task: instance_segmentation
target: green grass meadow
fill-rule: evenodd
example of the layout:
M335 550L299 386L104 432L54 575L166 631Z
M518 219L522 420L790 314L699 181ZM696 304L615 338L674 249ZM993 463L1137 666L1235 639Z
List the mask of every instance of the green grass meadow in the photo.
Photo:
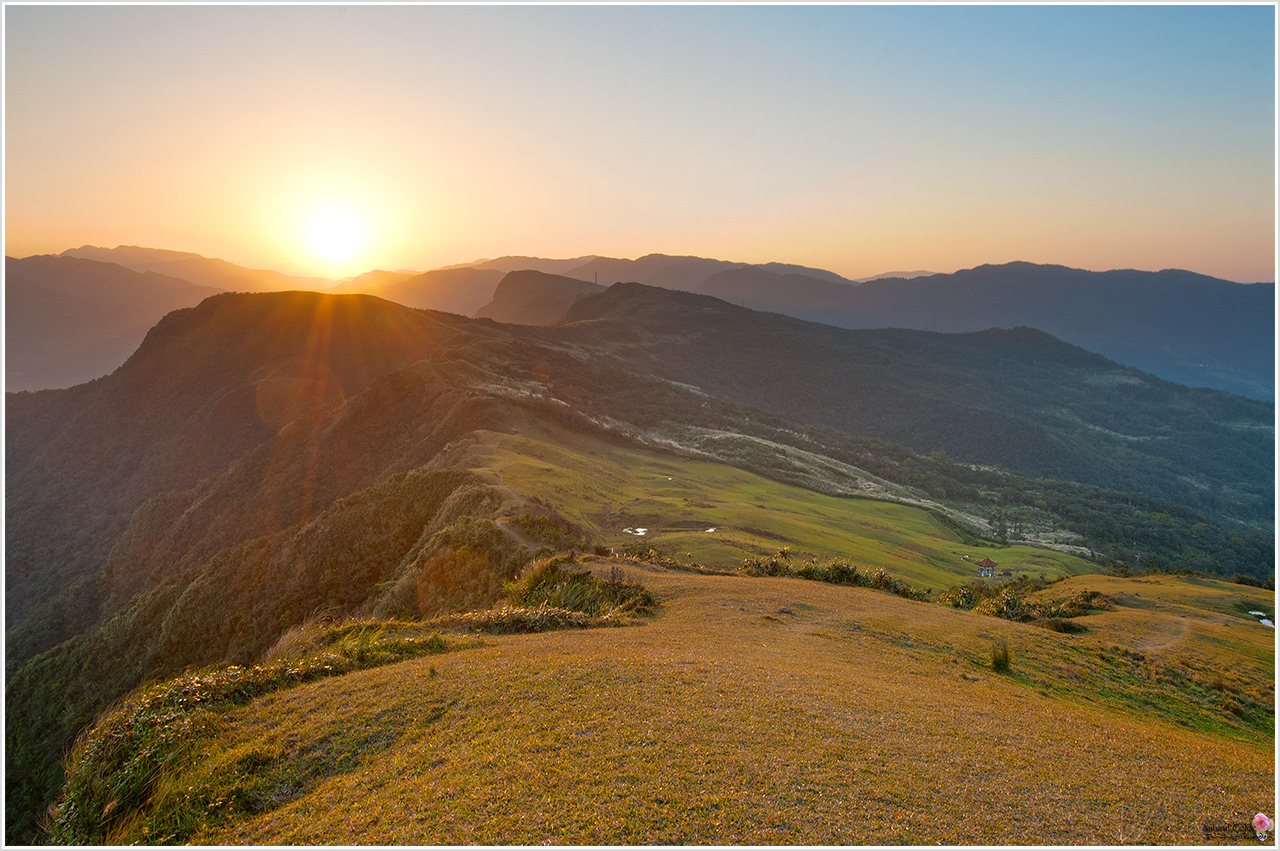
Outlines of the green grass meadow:
M770 480L727 465L626 448L597 439L557 435L555 441L483 431L481 439L468 449L466 465L519 494L539 494L560 514L606 546L623 547L644 543L685 560L720 569L735 569L745 557L767 555L789 546L797 557L843 557L860 567L879 568L918 587L938 591L978 576L975 563L987 556L1014 575L1052 578L1095 572L1099 566L1067 553L1027 546L972 546L927 511L917 507L867 499L835 497ZM646 529L643 537L625 530Z

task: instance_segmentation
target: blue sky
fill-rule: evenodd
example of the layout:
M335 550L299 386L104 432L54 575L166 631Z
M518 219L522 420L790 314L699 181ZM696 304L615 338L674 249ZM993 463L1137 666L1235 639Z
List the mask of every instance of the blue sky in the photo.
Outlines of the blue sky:
M59 250L79 244L147 244L197 251L248 265L320 269L300 246L296 224L317 203L345 203L368 220L373 239L354 265L423 268L502 254L637 256L654 251L822 266L853 277L909 267L940 271L1018 259L1095 268L1187 268L1236 280L1273 279L1275 258L1274 6L577 7L6 7L6 241L9 254Z

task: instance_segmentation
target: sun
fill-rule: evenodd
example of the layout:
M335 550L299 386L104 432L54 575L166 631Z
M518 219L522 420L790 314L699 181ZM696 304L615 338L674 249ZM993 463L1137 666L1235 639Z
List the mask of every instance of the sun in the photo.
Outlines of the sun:
M352 260L365 248L369 238L369 221L353 207L339 203L331 203L317 207L307 216L303 225L303 234L308 247L317 258L329 264L338 264Z

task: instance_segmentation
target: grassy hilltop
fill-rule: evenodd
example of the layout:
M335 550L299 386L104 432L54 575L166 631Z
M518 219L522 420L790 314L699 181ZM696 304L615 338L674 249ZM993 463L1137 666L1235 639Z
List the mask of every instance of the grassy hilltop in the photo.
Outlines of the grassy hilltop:
M594 541L596 551L649 551L649 559L580 553L536 561L506 588L510 600L478 614L412 621L367 618L294 627L253 666L210 668L138 690L79 739L51 837L61 842L245 844L931 844L1194 844L1206 841L1203 824L1243 823L1274 796L1274 635L1250 611L1275 616L1273 591L1191 576L1109 577L1078 556L1042 548L970 543L920 505L822 495L720 464L646 451L526 422L526 434L474 433L451 448L449 459L499 490L498 523L533 548ZM976 587L974 563L984 554L1045 582L985 582L987 589L1024 587L1019 606L1106 595L1076 617L1008 620L1007 603L964 611L937 600L906 599L911 590ZM784 544L790 571L844 554L866 578L881 570L908 587L899 594L788 577L747 575L736 565L766 562ZM590 588L625 591L613 612Z
M1081 618L1088 630L1076 636L855 588L787 578L707 575L623 559L582 556L580 568L648 588L660 604L626 626L517 635L458 636L447 624L423 656L285 687L242 705L185 711L203 713L183 758L162 775L149 802L100 838L110 842L181 841L236 844L1203 844L1203 823L1242 823L1274 798L1272 700L1273 633L1254 620L1222 611L1258 606L1274 613L1272 593L1215 581L1078 576L1061 583L1104 589L1122 602L1115 609ZM403 647L411 634L425 637L441 625L369 625L363 652L376 662L379 646ZM992 646L1005 641L1008 669L992 670ZM300 669L311 651L304 641L289 664Z

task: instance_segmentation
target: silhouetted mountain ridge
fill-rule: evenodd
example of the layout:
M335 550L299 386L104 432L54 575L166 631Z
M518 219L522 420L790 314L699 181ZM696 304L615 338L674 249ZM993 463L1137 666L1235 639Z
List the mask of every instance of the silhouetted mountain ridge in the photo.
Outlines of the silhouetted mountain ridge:
M412 308L436 310L470 316L491 300L503 273L495 269L466 267L434 270L389 281L380 285L346 288L369 293Z
M112 249L87 245L65 251L60 256L81 258L115 263L137 271L151 271L184 279L199 284L227 290L253 292L305 289L328 290L336 284L335 280L321 277L288 275L274 270L250 269L221 259L205 257L196 253L135 246L118 246Z
M896 327L951 332L1023 325L1039 328L1059 338L1168 379L1193 386L1209 386L1267 400L1274 397L1274 286L1270 284L1238 284L1183 270L1094 272L1061 266L1018 262L980 266L947 275L871 280L846 289L749 270L730 270L709 278L705 291L745 306L849 328Z
M106 375L125 361L156 322L172 310L190 306L220 290L153 272L138 272L116 264L61 256L41 255L21 259L5 258L6 357L5 378L8 390L29 390L76 385Z
M17 406L27 414L19 421L9 420L6 438L8 492L22 496L5 502L10 539L24 541L22 555L6 563L11 582L5 605L10 623L16 623L53 588L67 585L102 561L132 512L150 496L165 491L181 491L230 464L295 419L361 389L379 377L454 344L455 333L430 315L367 296L277 293L250 298L233 294L214 295L196 307L172 312L155 326L128 362L108 378L48 395L40 406ZM58 536L39 532L60 525L51 518L69 513L83 517ZM39 582L24 577L25 564L46 564Z
M583 280L531 270L508 272L498 284L491 301L473 314L478 318L489 318L501 322L526 325L552 325L563 316L567 306L586 294L602 292L606 288Z

